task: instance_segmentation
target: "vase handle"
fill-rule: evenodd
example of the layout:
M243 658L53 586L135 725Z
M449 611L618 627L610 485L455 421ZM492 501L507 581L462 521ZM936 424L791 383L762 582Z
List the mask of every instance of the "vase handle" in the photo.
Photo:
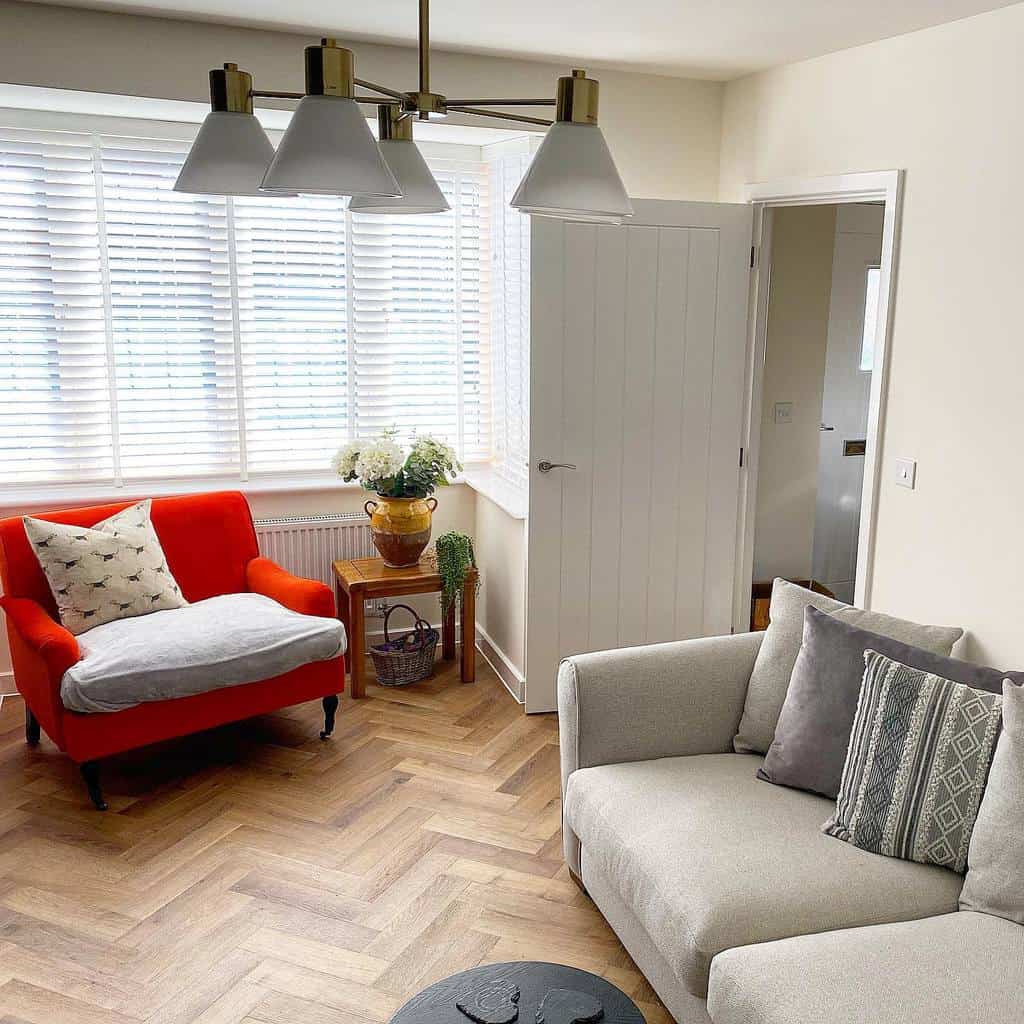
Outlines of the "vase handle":
M436 498L432 496L425 498L425 500L431 513L435 511L438 506L438 502ZM431 507L430 502L434 502Z
M372 514L378 508L378 503L372 499L366 501L364 504L364 511L369 518Z

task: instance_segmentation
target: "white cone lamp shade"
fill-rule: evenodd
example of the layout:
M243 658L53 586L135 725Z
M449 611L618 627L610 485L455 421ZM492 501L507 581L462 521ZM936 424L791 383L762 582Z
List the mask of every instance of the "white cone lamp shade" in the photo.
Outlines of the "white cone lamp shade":
M429 214L447 211L451 208L412 138L412 117L400 117L400 109L393 105L380 105L379 110L379 147L388 166L396 179L402 195L394 198L366 196L354 196L350 202L349 209L355 212L377 214Z
M511 201L512 206L527 214L579 221L606 223L618 223L633 215L633 208L597 121L597 83L574 71L573 77L559 79L557 120L549 129L530 166Z
M312 194L397 196L401 193L394 176L385 163L377 144L357 104L350 98L307 94L299 103L263 181L263 188Z
M274 156L274 149L258 120L251 114L214 111L206 116L174 186L174 191L198 194L252 196L261 195L260 187L267 168Z
M210 72L211 111L202 124L174 186L175 191L196 194L259 196L263 177L274 155L273 147L262 126L252 112L252 76L230 63Z

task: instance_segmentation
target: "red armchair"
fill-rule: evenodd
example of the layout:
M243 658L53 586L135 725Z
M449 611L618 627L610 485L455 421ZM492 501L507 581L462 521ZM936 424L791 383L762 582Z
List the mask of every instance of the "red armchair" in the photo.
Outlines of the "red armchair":
M99 782L99 758L322 697L325 719L321 740L331 734L345 675L344 657L307 664L277 677L177 699L146 703L112 713L83 714L65 709L59 696L62 674L80 658L77 639L59 623L50 589L29 542L20 517L0 520L0 578L4 592L0 604L6 614L16 687L25 699L27 742L37 744L41 727L59 748L79 764L93 802L101 811L106 809ZM297 612L321 616L335 616L334 593L322 583L293 576L259 555L251 514L244 496L236 491L153 499L151 518L175 579L190 602L230 593L250 592L262 594ZM43 514L37 518L88 527L130 505L131 501Z

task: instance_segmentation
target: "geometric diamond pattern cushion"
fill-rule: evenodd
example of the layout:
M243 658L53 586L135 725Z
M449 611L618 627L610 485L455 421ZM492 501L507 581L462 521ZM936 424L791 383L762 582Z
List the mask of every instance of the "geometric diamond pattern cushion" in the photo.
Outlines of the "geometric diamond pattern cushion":
M1003 697L954 682L902 664L870 650L865 655L866 668L834 816L822 827L825 833L874 853L966 871L969 843L1000 730Z
M24 528L53 594L62 624L72 633L77 635L106 622L184 606L188 604L171 572L150 518L151 500L145 499L88 528L23 517Z

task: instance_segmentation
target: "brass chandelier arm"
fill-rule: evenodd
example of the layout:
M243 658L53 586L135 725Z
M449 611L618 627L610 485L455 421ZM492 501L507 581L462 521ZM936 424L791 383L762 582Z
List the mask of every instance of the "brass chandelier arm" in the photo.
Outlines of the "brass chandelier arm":
M488 109L447 104L447 110L473 115L536 125L544 127L549 127L554 123L550 120Z
M354 78L355 84L359 86L392 98L402 101L409 100L410 94L396 90L359 78Z
M496 106L555 106L558 101L554 98L512 98L510 99L454 99L445 101L448 106L472 107L477 106L491 107Z
M291 99L300 100L304 98L305 92L275 91L277 90L250 90L250 96L254 98L264 98Z

